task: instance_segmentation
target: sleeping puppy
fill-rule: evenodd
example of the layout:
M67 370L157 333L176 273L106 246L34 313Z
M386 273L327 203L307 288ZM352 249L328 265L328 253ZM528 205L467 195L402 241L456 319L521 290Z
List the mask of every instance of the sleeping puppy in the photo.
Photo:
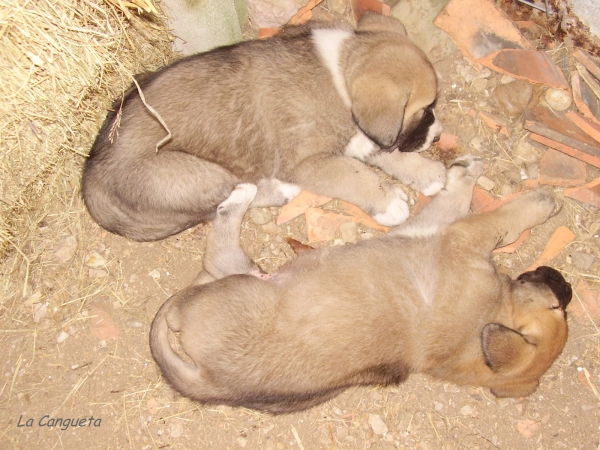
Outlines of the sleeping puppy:
M384 237L363 241L353 246L333 247L302 253L267 282L249 274L231 275L206 284L193 285L172 296L157 313L150 332L151 351L166 380L182 394L203 403L242 406L279 414L306 409L330 399L352 385L388 385L402 382L412 373L423 373L456 383L488 387L498 397L522 397L534 392L540 378L560 354L567 339L566 308L571 298L571 287L556 270L544 266L513 279L497 273L489 258L493 248L515 241L522 231L545 221L553 212L555 204L550 193L540 190L528 193L493 212L459 219L468 213L473 185L483 168L480 160L466 156L448 169L446 187L416 216ZM217 236L221 231L233 238L236 230L221 226L222 216L242 217L256 192L255 185L241 185L219 206L213 234L213 254L206 254L210 264L224 271L229 263L233 274L252 268L237 266L240 245ZM169 330L179 332L181 347L191 360L187 362L174 352L168 341ZM198 284L215 279L205 271L198 280Z
M403 26L395 19L368 12L354 30L346 24L317 24L295 28L269 39L246 42L185 58L139 80L114 106L104 122L85 165L82 180L82 196L91 215L105 229L139 241L158 240L213 218L217 207L243 181L259 186L251 207L280 206L299 193L301 188L356 204L382 224L392 226L401 223L409 216L404 191L383 184L367 164L377 166L407 185L431 195L443 188L445 169L441 163L427 160L414 153L428 148L442 130L433 112L437 91L436 72L424 54L408 40Z

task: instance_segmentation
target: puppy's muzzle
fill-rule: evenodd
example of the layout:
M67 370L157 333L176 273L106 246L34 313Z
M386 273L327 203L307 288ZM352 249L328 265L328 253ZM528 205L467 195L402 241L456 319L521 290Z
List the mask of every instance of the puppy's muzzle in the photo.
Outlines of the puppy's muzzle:
M557 270L546 266L540 266L534 271L525 272L518 277L517 280L536 283L544 283L550 288L555 296L559 300L559 305L562 310L566 309L572 298L572 287Z

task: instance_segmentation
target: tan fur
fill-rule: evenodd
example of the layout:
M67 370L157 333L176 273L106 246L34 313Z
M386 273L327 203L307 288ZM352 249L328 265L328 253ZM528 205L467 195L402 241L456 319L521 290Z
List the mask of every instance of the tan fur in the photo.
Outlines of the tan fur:
M541 190L525 194L494 212L459 219L467 214L473 186L484 165L477 158L462 158L448 169L446 187L417 215L385 237L352 245L305 252L267 282L247 274L232 275L201 285L226 274L248 271L247 259L237 259L239 232L234 236L229 228L229 244L219 237L219 227L209 239L219 242L208 257L208 267L219 267L219 273L202 273L197 283L172 296L157 313L150 334L151 351L167 381L184 395L205 403L220 403L282 413L304 409L324 401L353 385L402 383L411 373L421 372L456 383L488 387L498 396L525 396L535 391L539 379L561 352L567 338L566 307L571 297L571 287L555 270L544 267L513 280L497 273L489 258L492 250L517 238L522 231L545 221L553 212L555 204L550 193ZM217 215L242 216L250 203L256 188L241 185L220 207ZM169 330L178 331L182 348L194 364L184 362L171 348L167 339Z
M275 206L283 204L302 188L353 202L370 214L398 224L404 217L389 213L390 205L398 202L398 193L381 184L379 177L363 162L344 156L345 149L352 137L360 131L387 150L411 151L429 143L436 136L425 137L433 119L432 106L437 94L437 82L434 69L423 53L408 40L401 24L395 19L366 14L355 31L342 24L315 25L290 30L270 39L247 42L188 57L138 81L146 101L159 113L173 136L156 152L156 145L168 132L144 105L135 86L115 103L98 136L83 171L82 192L88 211L100 225L113 232L141 241L160 239L212 218L218 204L225 200L237 184L247 182L258 184L258 193L252 206ZM317 47L315 36L324 29L349 34L340 47L338 64L342 87L336 87L332 74ZM432 162L427 167L428 172L403 173L403 181L419 189L443 180L443 166ZM382 167L389 173L400 173L393 165L402 165L399 158ZM285 189L280 189L281 182L292 184ZM339 89L346 90L349 105Z

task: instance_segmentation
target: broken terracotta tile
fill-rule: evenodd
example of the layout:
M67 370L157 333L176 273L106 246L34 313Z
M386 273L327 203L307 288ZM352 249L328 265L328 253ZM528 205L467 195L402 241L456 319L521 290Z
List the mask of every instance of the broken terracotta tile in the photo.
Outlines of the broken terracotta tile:
M323 209L309 207L305 212L307 233L309 242L314 243L331 240L335 238L338 229L341 224L353 221L354 217L321 210Z
M590 108L584 100L582 91L581 82L578 72L573 72L571 77L573 100L575 104L581 113L586 117L596 123L600 124L600 120L594 114Z
M526 112L524 116L524 128L528 130L593 156L600 157L600 143L592 138L578 127L562 113L550 110L542 105L539 105L534 108Z
M562 72L554 63L546 52L533 50L509 49L500 50L478 59L477 62L495 71L534 83L568 90L569 86Z
M488 203L476 212L477 213L491 212L508 203L524 193L526 191L521 191L506 195L500 198L493 198L491 202Z
M521 32L525 31L531 33L531 35L535 36L539 36L542 32L542 31L541 27L531 20L526 20L522 21L516 21L515 23L518 28Z
M576 49L571 55L581 64L593 75L598 79L600 79L600 67L594 63L590 57L580 49Z
M600 290L596 289L592 289L591 285L584 280L580 280L574 288L574 295L572 300L567 309L567 311L581 322L586 322L590 320L600 320Z
M519 191L525 191L537 188L540 184L539 179L527 179L529 180L524 180L519 183Z
M311 0L303 7L288 21L287 25L300 25L305 23L312 18L313 14L312 13L312 9L316 7L320 3L324 0Z
M419 193L416 204L415 204L414 208L410 211L410 215L413 216L419 213L432 199L432 197L429 197Z
M596 167L600 168L600 157L593 156L589 154L552 140L534 133L529 134L530 139L548 146L565 154L571 156Z
M458 144L458 136L442 131L439 141L434 144L437 147L444 151L451 151L457 148Z
M348 214L353 217L353 221L361 224L367 227L378 230L384 232L388 232L390 228L379 224L370 216L363 211L357 206L348 202L342 200L338 200L338 208L342 211Z
M270 37L276 35L280 33L282 29L280 28L259 28L257 34L258 39L262 39Z
M565 246L574 240L575 235L567 226L561 226L555 231L546 245L545 249L535 262L526 270L529 271L534 270L541 266L546 264L561 253Z
M598 124L588 119L575 111L570 111L565 114L575 125L595 140L600 144L600 123Z
M589 73L585 67L580 64L575 64L577 72L581 78L591 89L596 96L600 99L600 83Z
M582 186L565 189L564 196L572 198L579 201L583 203L590 204L600 209L600 178L596 178L596 179Z
M493 202L496 199L490 195L482 189L476 186L473 190L472 202L471 203L471 208L474 213L478 213L482 211L487 205Z
M313 193L302 189L301 193L281 208L281 212L277 220L277 225L287 222L303 214L307 208L321 206L332 200L331 198Z
M507 253L511 254L515 252L518 247L531 235L531 230L529 229L523 232L516 241L512 243L502 247L496 248L492 253Z
M483 111L479 111L479 115L482 121L496 132L498 132L508 137L510 136L508 125L508 122L504 119L494 114Z
M316 248L304 244L301 242L286 235L285 240L292 249L296 255L300 254L301 252L313 250Z
M541 159L539 167L539 179L541 184L557 186L576 186L585 183L587 175L587 171L585 163L565 154L552 149L549 149Z
M98 302L91 303L90 312L90 319L89 323L91 332L98 340L111 340L116 338L121 333L110 313L111 307L105 304Z
M354 17L357 22L366 11L373 11L377 13L385 16L389 16L391 11L391 7L380 0L352 0L352 10L354 13Z
M487 0L451 0L435 19L434 24L445 31L456 44L471 63L477 67L477 60L492 52L507 48L534 49L533 45L521 35L519 31L502 11L495 6L494 2Z

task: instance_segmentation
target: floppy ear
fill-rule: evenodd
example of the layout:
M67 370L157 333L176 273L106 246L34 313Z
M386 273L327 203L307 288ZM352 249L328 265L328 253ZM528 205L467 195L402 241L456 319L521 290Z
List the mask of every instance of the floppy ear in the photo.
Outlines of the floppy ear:
M483 329L481 339L486 364L496 373L507 373L521 368L525 368L534 356L535 346L526 341L524 337L516 331L497 323L489 323Z
M404 36L407 36L406 30L402 23L398 20L392 17L386 16L370 11L365 11L357 25L357 30L362 31L369 31L382 32L382 31L398 33Z
M389 148L395 143L402 128L405 108L410 94L406 87L402 87L388 79L367 74L357 78L352 84L350 91L353 118L361 131L383 149Z

